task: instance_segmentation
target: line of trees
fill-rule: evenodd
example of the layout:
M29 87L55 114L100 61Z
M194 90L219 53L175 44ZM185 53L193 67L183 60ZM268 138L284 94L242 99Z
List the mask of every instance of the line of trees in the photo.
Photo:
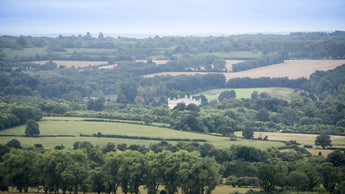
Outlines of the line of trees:
M0 164L1 178L0 188L2 191L7 190L8 186L13 186L17 188L19 192L28 192L29 187L42 188L46 192L53 192L57 193L61 190L64 193L73 191L78 194L78 191L99 193L103 192L112 193L116 193L120 187L123 193L139 193L139 186L145 186L148 194L154 194L158 192L159 186L164 186L167 193L171 194L180 189L185 193L195 194L210 193L216 187L219 176L218 172L219 168L215 160L207 157L203 158L198 152L188 152L182 150L174 153L166 151L159 153L149 152L145 154L138 151L131 150L111 152L104 154L99 150L94 150L90 146L88 150L45 150L43 154L28 150L12 150L8 153L2 156L2 161ZM84 143L84 149L88 149L85 145L91 145Z
M232 70L235 72L237 72L252 69L265 66L281 63L285 62L284 61L284 57L280 54L276 53L269 53L260 58L251 60L247 60L247 61L235 64L232 65Z
M144 146L120 144L116 146L111 142L102 148L95 146L88 142L75 142L72 149L64 149L64 145L58 146L53 149L44 149L40 144L24 149L18 149L10 148L5 145L0 145L0 190L5 191L11 186L16 188L21 192L28 192L30 187L47 192L77 192L115 193L119 191L126 193L139 193L139 187L144 187L149 194L156 194L164 187L165 192L171 194L176 193L178 189L187 194L211 193L219 183L223 183L240 187L259 187L266 193L271 193L278 190L313 191L336 193L341 193L345 191L345 152L337 150L329 154L326 159L318 156L313 156L304 149L297 146L288 152L282 152L273 148L263 151L253 147L241 146L234 146L224 149L215 149L211 144L187 143L178 143L173 145L164 141L152 144L148 148Z
M16 103L10 103L0 102L0 130L3 129L15 126L25 124L29 119L38 121L39 120L43 117L43 113L42 112L39 108L27 105L24 105Z
M109 61L120 60L151 59L158 56L164 59L176 59L182 55L191 55L206 54L211 55L215 53L229 53L239 51L247 51L257 53L254 56L266 55L277 52L283 54L284 57L295 59L327 59L331 58L336 59L343 59L345 55L344 32L339 31L328 33L321 32L303 33L294 33L287 35L258 34L254 35L236 35L215 37L211 36L207 37L151 37L138 39L121 37L116 38L100 36L104 38L94 38L90 34L74 36L59 36L55 38L44 37L4 36L0 37L2 43L0 47L4 49L17 50L21 50L31 48L38 48L39 52L33 54L28 56L21 56L13 57L4 55L0 55L1 58L20 61L49 60L102 60ZM235 56L231 58L238 59L252 59L253 56Z

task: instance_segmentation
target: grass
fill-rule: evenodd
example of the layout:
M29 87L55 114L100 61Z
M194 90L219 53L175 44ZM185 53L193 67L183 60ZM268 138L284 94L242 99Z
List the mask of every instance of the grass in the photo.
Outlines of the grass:
M272 88L241 88L231 89L227 88L219 89L214 89L206 91L196 94L194 95L204 95L209 101L213 100L217 100L221 92L228 90L234 90L236 93L236 98L251 98L251 94L253 91L257 91L258 93L265 92L266 92L273 97L275 97L286 100L289 100L293 92L293 89L287 88L282 88L274 87Z
M336 145L345 145L345 138L341 139L337 139L332 141L333 144Z
M217 148L227 148L233 145L243 145L256 147L265 150L272 147L277 147L284 146L284 144L279 142L267 142L251 140L238 139L238 141L229 141L229 137L223 137L204 134L181 131L160 127L135 124L122 123L106 122L84 121L80 118L56 117L50 118L45 118L39 122L41 135L73 135L76 137L41 137L37 138L27 137L8 137L4 136L0 137L0 143L5 144L12 139L16 139L20 141L23 146L31 146L38 143L42 144L45 147L52 147L63 144L66 147L71 148L76 141L88 141L95 145L103 146L110 142L112 142L116 144L125 143L129 145L134 144L148 145L159 141L151 140L123 139L124 138L108 138L86 137L79 137L80 133L87 134L92 134L100 132L104 134L126 135L131 136L157 137L166 138L173 138L206 139L208 143L212 144ZM24 135L25 125L23 125L0 131L0 135ZM169 142L174 144L177 142Z

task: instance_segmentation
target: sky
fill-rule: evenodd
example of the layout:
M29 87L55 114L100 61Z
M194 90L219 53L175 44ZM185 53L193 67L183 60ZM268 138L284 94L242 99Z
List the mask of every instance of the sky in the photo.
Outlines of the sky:
M345 0L0 0L0 35L33 35L56 34L85 34L89 32L94 35L102 32L106 34L143 34L166 35L202 35L215 34L219 35L257 33L278 33L301 32L320 31L329 32L337 30L345 30Z

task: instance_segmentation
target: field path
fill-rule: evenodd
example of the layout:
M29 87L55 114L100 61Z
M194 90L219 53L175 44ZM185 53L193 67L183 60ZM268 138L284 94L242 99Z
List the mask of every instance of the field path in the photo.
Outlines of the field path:
M209 74L211 73L216 74L224 74L227 80L234 78L242 78L247 77L251 78L268 77L274 78L287 77L290 79L297 79L303 77L309 79L309 76L317 70L324 71L330 70L342 65L345 64L345 60L285 60L285 62L283 63L262 67L244 71L238 72L221 73L209 72L164 72L146 75L143 77L151 77L163 75L170 75L174 76L181 75Z

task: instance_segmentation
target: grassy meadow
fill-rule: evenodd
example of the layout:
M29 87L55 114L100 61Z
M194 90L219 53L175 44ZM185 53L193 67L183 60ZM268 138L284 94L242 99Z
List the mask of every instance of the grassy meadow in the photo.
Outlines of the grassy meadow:
M234 90L236 93L236 98L251 98L251 93L255 91L259 93L264 92L268 93L270 96L275 97L286 100L289 100L293 92L293 89L287 88L275 87L272 87L268 88L242 88L228 89L230 88L214 89L195 94L196 96L199 95L204 95L208 100L209 101L213 100L217 100L221 92L228 90Z
M125 123L118 120L113 122L95 121L84 121L88 118L68 117L44 117L39 123L41 137L24 137L25 125L18 126L0 131L0 143L5 144L12 139L16 139L20 141L22 145L27 147L36 144L41 144L47 148L52 148L58 145L63 145L68 148L72 148L75 141L87 141L95 145L104 146L109 142L116 144L120 144L125 143L129 145L133 144L148 145L159 142L158 140L151 140L116 138L94 137L81 137L80 134L91 135L100 132L104 135L119 135L160 138L169 139L173 138L190 139L205 139L209 143L213 145L218 149L227 148L233 145L241 145L250 146L265 150L272 147L281 147L286 145L277 141L287 141L294 140L302 145L313 145L314 148L308 150L316 155L321 151L323 155L327 155L332 150L323 150L313 144L317 135L309 134L277 133L267 132L254 132L254 138L269 136L267 141L249 140L238 138L237 141L230 141L228 137L217 136L213 135L175 130L163 127L161 123L154 123L155 126L142 125L141 122ZM345 137L341 136L331 136L334 146L339 146L344 147ZM53 137L58 135L70 135L67 137ZM241 132L234 133L241 138ZM169 141L173 144L178 143L175 141Z
M260 141L239 139L236 141L229 141L228 137L215 136L206 134L190 132L180 131L162 127L142 125L133 123L133 124L126 123L110 122L82 121L86 118L52 117L45 117L39 122L40 130L40 135L44 136L63 135L72 135L75 137L23 137L25 128L25 125L15 127L0 131L0 135L19 135L19 137L7 136L0 136L0 144L5 144L12 139L16 139L20 141L23 146L31 146L39 143L46 147L51 148L57 145L63 144L66 147L71 148L76 141L88 141L95 145L103 146L110 142L117 144L124 143L128 145L133 144L149 145L159 141L151 140L128 139L122 138L109 138L87 137L80 137L80 133L90 135L100 132L104 134L150 137L158 137L168 139L168 138L197 139L204 139L208 141L206 142L212 144L217 148L227 148L233 145L243 145L257 147L263 149L267 149L273 147L277 147L284 146L284 144L279 142L266 142ZM176 141L172 141L169 143L176 143Z

